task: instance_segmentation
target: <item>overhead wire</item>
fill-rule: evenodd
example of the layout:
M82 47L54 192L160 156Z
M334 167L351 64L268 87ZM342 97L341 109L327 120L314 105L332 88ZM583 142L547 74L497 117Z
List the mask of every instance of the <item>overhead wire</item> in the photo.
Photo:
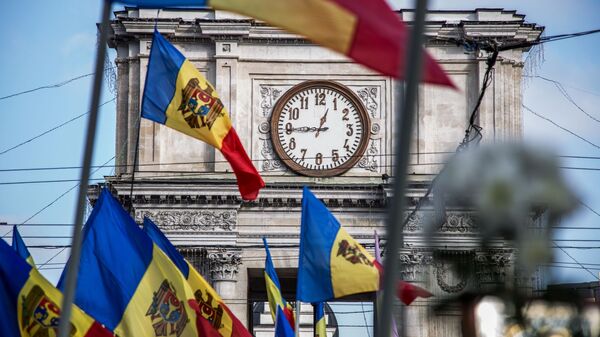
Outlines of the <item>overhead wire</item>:
M600 123L600 119L597 118L586 111L572 98L562 84L558 81L554 80L541 76L537 75L539 76L533 76L535 77L554 84L554 85L563 96L573 105L579 110L585 114L588 117L596 122Z
M214 164L229 163L225 160L210 160L208 161L169 162L142 163L138 163L137 167L170 166L203 165L210 165ZM70 170L81 169L81 166L52 166L48 167L21 167L0 169L0 173L13 172L42 171L51 171ZM570 155L557 155L556 158L595 160L600 160L600 156ZM425 152L411 153L410 155L416 156L421 155L447 155L457 153L454 151L438 151L436 152ZM408 165L414 166L437 165L444 165L446 162L415 162ZM133 166L133 164L117 164L113 165L106 165L105 168L128 168ZM157 171L143 170L137 172L173 172L190 173L190 171L175 171L163 170ZM579 167L569 167L565 166L560 168L569 169L595 170L595 168ZM372 157L394 157L394 154L377 154L375 155L368 155ZM257 164L263 161L262 159L251 159L252 162ZM322 156L323 159L332 158L331 156ZM390 167L393 165L380 165L380 167ZM316 157L307 157L307 159L313 159ZM99 166L92 166L92 168L96 168ZM355 156L350 156L351 158Z
M35 140L62 127L63 127L72 122L77 120L82 117L90 113L90 111L87 111L68 120L41 133L26 140L0 152L0 156L18 148ZM103 106L116 100L116 98L114 98L101 104L97 107L99 108Z
M88 73L71 78L61 82L55 84L47 85L42 86L15 93L0 97L0 101L10 98L37 91L45 89L49 89L58 88L75 81L88 77L92 76L96 73ZM107 67L102 71L105 71L116 68L114 66L112 67Z
M572 131L562 126L555 122L551 119L536 112L531 109L524 104L522 104L522 107L531 113L538 117L547 121L557 127L568 133L593 146L598 149L600 149L600 146L583 137Z

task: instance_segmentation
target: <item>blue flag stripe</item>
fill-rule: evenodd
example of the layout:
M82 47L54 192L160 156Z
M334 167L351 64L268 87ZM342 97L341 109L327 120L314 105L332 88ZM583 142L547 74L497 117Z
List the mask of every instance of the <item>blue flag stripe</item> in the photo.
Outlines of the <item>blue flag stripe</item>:
M107 189L103 189L99 198L85 226L75 303L82 309L111 330L115 329L119 323L146 270L152 259L153 244L151 239L140 229L134 221ZM66 267L58 286L59 290L64 290L63 280L65 276Z
M294 331L282 310L279 306L278 309L277 318L276 322L275 331L275 337L294 337Z
M313 302L313 298L326 299L334 298L334 292L331 277L330 259L332 247L340 227L340 225L322 202L314 196L307 187L304 187L303 194L301 221L301 229L299 262L297 282L297 299L306 302Z
M263 241L266 252L265 271L280 291L281 293L281 288L279 280L275 270L274 267L271 256L266 239L267 238L263 237Z
M0 240L0 333L1 336L21 336L18 326L17 307L18 296L23 286L27 281L32 267L13 250L4 240Z
M21 257L25 260L29 258L31 255L26 246L18 230L16 224L13 228L12 246L13 248L18 254Z
M159 229L154 222L147 218L144 218L144 223L143 227L144 231L152 240L171 260L178 268L182 273L187 280L189 273L189 266L183 257L177 250L163 233Z
M142 105L142 117L149 119L161 124L165 124L166 120L166 116L165 112L175 94L176 82L180 69L186 58L156 30L154 32L147 73L144 90Z

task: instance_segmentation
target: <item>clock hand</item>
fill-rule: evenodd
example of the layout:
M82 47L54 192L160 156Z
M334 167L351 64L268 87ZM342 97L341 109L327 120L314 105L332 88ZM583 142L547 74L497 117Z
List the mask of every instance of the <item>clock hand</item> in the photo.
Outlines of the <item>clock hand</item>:
M304 126L300 127L296 127L291 129L293 131L305 133L319 131L326 131L330 128L328 127L321 127L323 128L311 127Z
M315 133L315 137L316 139L319 135L322 127L326 121L326 119L328 112L329 109L326 109L326 111L322 118L321 116L320 123L320 124L316 134Z

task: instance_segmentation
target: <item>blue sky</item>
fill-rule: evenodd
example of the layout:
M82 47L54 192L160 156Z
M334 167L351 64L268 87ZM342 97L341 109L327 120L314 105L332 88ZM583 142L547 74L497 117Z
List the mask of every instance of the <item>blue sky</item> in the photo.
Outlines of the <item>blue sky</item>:
M0 29L3 45L0 55L0 97L36 87L60 82L76 76L92 72L96 42L96 26L100 13L99 1L64 0L59 2L38 0L22 1L0 1ZM0 152L37 134L87 111L91 86L91 76L59 88L42 90L26 95L0 100L0 114L5 117L0 126ZM537 69L538 74L561 82L579 105L590 114L600 117L600 68L598 64L600 38L599 34L580 38L546 44L544 48L545 61ZM597 15L600 11L600 3L592 0L568 1L503 1L481 0L473 1L440 0L432 2L432 9L470 9L481 7L515 9L527 15L526 20L545 26L547 35L581 31L600 27ZM37 167L80 166L85 125L85 117L74 122L15 150L0 156L0 169ZM600 124L587 117L564 98L552 84L533 78L525 86L524 101L530 108L600 145ZM0 222L21 223L75 184L75 182L46 184L0 185ZM550 148L559 154L600 156L600 150L583 142L528 112L524 112L525 139ZM101 108L94 163L102 164L114 156L115 106L113 101ZM584 202L600 211L599 171L565 170L565 177ZM74 216L76 189L27 223L71 223ZM23 227L21 231L28 245L55 244L69 244L69 238L37 239L31 236L70 236L69 227ZM0 182L65 179L78 179L78 170L30 172L0 172ZM582 208L563 221L563 225L600 228L600 217ZM552 280L557 282L584 281L594 279L586 271L553 267ZM556 239L600 239L600 230L567 230L557 233ZM570 250L571 254L582 262L595 263L600 250ZM53 256L58 251L46 249L31 249L38 265ZM600 160L570 160L564 165L582 167L600 167ZM58 278L62 265L46 265L44 272L53 282ZM94 177L112 174L112 167L98 171ZM114 95L105 89L101 102L110 101ZM67 257L67 249L52 262L63 263ZM392 1L397 6L410 6L412 1ZM559 254L556 260L572 262L568 257ZM7 233L10 228L0 226L0 235ZM573 245L577 243L560 242L565 245Z

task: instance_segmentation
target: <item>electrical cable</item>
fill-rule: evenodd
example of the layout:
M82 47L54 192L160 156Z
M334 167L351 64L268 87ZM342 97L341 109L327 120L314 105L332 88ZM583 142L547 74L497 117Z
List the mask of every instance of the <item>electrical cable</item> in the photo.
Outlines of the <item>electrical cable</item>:
M67 194L79 186L79 183L78 183L67 190L60 195L48 204L29 217L24 221L20 224L16 226L18 227L26 223L45 210L50 207L65 196ZM12 233L12 228L11 230L2 236L1 239L5 238L8 234ZM102 166L99 167L90 173L93 174L102 168ZM115 158L115 156L114 156L104 163L107 164Z
M588 117L596 122L600 123L600 119L597 118L586 111L578 104L574 101L574 100L569 94L560 82L541 76L536 76L534 77L539 78L546 81L554 84L554 85L565 98L579 110L584 113Z
M570 134L591 145L600 150L600 146L583 137L568 129L558 124L551 119L540 114L534 111L525 105L523 103L522 106L525 109L536 116L549 122L555 126Z
M90 111L89 111L74 117L69 120L58 125L22 142L0 152L0 156L1 155L5 154L22 146L31 142L43 136L64 126L90 113ZM107 104L116 100L116 98L114 98L101 104L97 107L99 108Z
M178 166L193 165L207 165L225 163L229 163L225 160L214 160L212 161L171 162L151 163L138 163L138 167L167 166L180 165ZM0 169L0 173L11 172L44 171L69 170L81 169L81 166L56 166L52 167L30 167L12 168ZM557 158L594 160L600 160L600 156L568 155L557 155ZM450 154L457 153L454 151L429 152L411 153L411 155L427 155ZM430 162L428 163L413 163L408 165L414 166L437 165L444 165L446 162ZM104 168L128 168L134 166L131 164L107 165ZM139 172L145 173L148 172L171 172L192 173L189 171L169 171L165 170L155 171L144 170ZM577 167L562 167L560 168L569 169L596 170L595 168ZM377 154L369 156L373 157L394 157L394 154ZM259 163L264 160L254 158L253 163ZM392 165L383 165L380 167L392 167ZM333 158L330 156L324 156L321 158ZM99 166L92 166L92 168L96 168ZM315 157L306 157L310 159Z
M11 94L6 96L0 97L0 101L3 100L14 97L33 92L38 91L44 89L49 89L58 88L75 81L84 78L94 75L96 73L87 73L89 74L80 75L76 77L51 85L47 85L19 92ZM106 71L108 70L116 68L114 67L109 67L105 69L102 71Z

